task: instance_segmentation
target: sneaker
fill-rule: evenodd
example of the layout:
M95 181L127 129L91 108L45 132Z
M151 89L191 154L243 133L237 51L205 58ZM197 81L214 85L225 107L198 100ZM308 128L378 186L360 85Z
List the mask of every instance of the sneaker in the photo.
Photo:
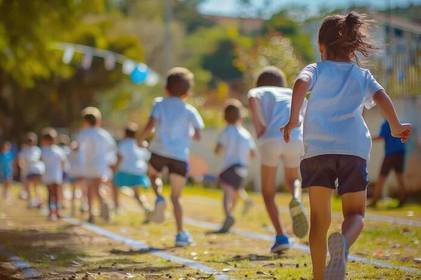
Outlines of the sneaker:
M177 233L175 241L175 246L180 247L184 247L189 245L193 242L191 236L188 232L184 231L180 231L182 232Z
M234 217L230 216L227 216L220 230L216 231L219 233L225 233L229 232L232 226L234 225L235 221Z
M156 199L155 203L155 207L151 215L150 216L150 221L151 221L155 223L163 223L165 220L165 216L166 202L164 198L165 197L159 196Z
M338 280L345 279L346 266L347 258L347 243L343 235L337 232L330 235L328 241L328 248L330 256L330 260L327 266L325 271L325 275L324 280Z
M307 218L304 211L304 206L297 198L293 197L289 204L289 209L293 227L293 232L296 236L300 238L304 238L307 234L309 229L309 226Z
M248 200L244 201L244 205L242 211L242 215L246 215L250 210L253 206L254 204L252 200L250 199L246 199Z
M289 239L287 235L277 235L275 239L275 242L271 248L271 253L280 253L290 248L290 246Z
M107 222L111 221L110 220L110 212L109 207L107 203L103 202L101 205L100 213L101 217L102 218Z

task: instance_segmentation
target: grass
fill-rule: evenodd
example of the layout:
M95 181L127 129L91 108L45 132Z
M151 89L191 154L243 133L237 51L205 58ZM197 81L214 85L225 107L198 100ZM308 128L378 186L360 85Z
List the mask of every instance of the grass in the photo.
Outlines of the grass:
M0 223L0 243L30 263L43 273L43 279L108 279L212 279L212 277L187 267L161 259L146 252L133 251L128 247L86 231L80 227L70 226L62 222L47 222L39 211L27 210L22 201L14 200L8 205L0 203L0 219L6 223ZM152 224L142 225L143 214L132 199L122 196L124 210L107 224L98 221L100 226L133 239L141 240L154 247L162 249L169 253L197 261L227 274L234 279L311 279L311 262L308 253L292 250L281 256L274 256L268 253L270 242L263 240L253 240L230 233L225 235L208 234L206 229L196 226L187 224L186 228L191 232L195 240L195 244L187 248L173 248L175 230L172 218L160 225ZM352 254L370 258L374 258L392 263L421 269L420 264L415 260L419 257L421 229L416 227L399 226L394 224L369 221L359 239L351 249ZM183 203L186 216L203 221L218 223L222 222L221 195L220 190L206 189L197 186L185 188ZM236 214L238 229L268 234L273 234L259 194L251 194L255 206L247 216L241 216L241 204ZM417 279L417 275L412 275L399 270L376 267L350 261L348 268L348 279ZM369 210L370 213L390 214L394 216L405 217L407 212L417 213L407 219L418 219L421 207L415 204L411 204L402 209L391 209ZM281 217L287 230L291 234L290 219L287 212L281 212ZM288 194L281 194L277 198L280 206L286 207L289 199ZM7 260L0 258L0 276L4 274ZM332 230L339 230L340 218L336 217L332 223ZM334 211L340 211L340 201L335 197L333 205ZM6 270L8 273L19 276L17 272ZM148 191L149 199L153 198ZM304 197L306 204L308 199Z

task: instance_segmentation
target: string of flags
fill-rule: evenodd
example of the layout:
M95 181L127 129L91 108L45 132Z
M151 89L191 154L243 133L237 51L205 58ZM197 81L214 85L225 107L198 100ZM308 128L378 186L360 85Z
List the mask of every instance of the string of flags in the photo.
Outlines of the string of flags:
M81 53L83 56L81 64L81 67L86 70L91 68L93 57L99 57L103 59L105 69L110 71L115 69L116 65L120 64L123 73L129 76L132 82L137 85L144 84L152 86L158 83L159 79L159 75L143 63L135 61L126 57L125 56L108 50L100 49L84 45L78 44L61 42L56 44L55 48L63 50L63 55L62 59L63 63L67 64L71 63L75 53Z

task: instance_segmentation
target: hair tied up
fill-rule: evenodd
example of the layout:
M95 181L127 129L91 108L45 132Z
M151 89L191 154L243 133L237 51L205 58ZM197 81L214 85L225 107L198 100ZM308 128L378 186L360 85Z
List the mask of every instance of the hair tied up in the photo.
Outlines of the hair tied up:
M345 17L345 21L346 25L359 25L363 24L363 16L358 14L355 12L351 12Z

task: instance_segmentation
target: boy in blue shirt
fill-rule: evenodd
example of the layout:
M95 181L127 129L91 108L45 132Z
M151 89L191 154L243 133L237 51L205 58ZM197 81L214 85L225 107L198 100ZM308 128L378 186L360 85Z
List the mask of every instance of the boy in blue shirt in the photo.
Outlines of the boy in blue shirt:
M399 207L403 206L406 199L406 190L405 186L403 173L405 168L405 161L406 147L405 143L402 143L401 139L392 136L390 127L389 123L385 120L382 125L380 131L379 135L373 138L374 141L384 140L385 157L384 157L379 176L375 186L372 200L369 206L375 207L381 196L382 191L386 180L390 172L394 169L399 187Z
M14 158L13 154L11 150L11 146L9 142L5 141L5 142L1 143L0 152L0 182L3 183L3 196L6 200L8 197L8 191L12 180L13 174L13 162Z

